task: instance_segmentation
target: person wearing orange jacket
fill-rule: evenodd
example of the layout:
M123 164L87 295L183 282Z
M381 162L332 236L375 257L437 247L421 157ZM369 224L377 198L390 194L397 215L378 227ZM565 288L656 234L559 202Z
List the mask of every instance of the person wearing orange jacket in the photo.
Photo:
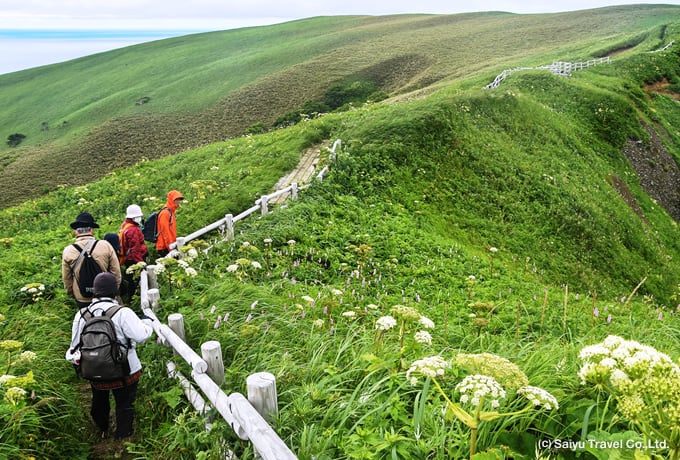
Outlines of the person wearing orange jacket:
M175 217L176 211L180 206L185 197L177 190L171 190L167 195L166 204L158 214L157 225L157 232L156 249L161 257L165 257L171 250L170 245L176 242L177 235L176 230L176 221Z

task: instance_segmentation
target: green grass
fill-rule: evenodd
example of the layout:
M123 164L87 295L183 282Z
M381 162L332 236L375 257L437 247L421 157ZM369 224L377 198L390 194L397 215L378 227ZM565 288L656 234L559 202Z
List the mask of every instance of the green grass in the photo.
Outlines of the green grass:
M0 178L7 189L3 206L16 204L65 184L82 185L119 167L132 165L143 159L155 159L191 148L243 134L248 127L259 122L268 127L279 117L319 97L333 84L358 78L373 81L386 93L397 96L454 85L484 86L506 67L543 65L555 60L584 60L633 43L633 52L652 49L666 42L668 27L677 15L677 6L629 6L547 15L516 15L504 13L483 13L442 16L422 15L319 17L277 25L191 35L147 43L51 65L0 76L0 134L25 133L26 139L16 150L0 144ZM136 102L149 97L148 102L140 106Z
M244 392L245 377L260 370L276 375L280 410L273 426L300 459L419 458L467 458L470 448L470 430L454 417L443 417L444 400L432 384L411 386L405 372L415 360L438 354L452 363L459 353L495 353L517 364L531 384L546 389L559 400L560 410L528 412L481 423L477 439L478 450L508 449L515 458L533 458L540 439L642 438L645 429L621 416L616 400L579 381L579 349L614 334L652 346L676 359L679 252L676 222L644 192L639 179L621 151L627 140L649 141L641 122L667 131L662 136L671 155L678 159L677 102L664 95L647 96L643 85L667 80L672 90L680 75L677 47L665 53L648 54L634 49L612 63L562 78L543 72L515 73L495 91L479 89L506 66L544 64L550 53L510 57L469 79L440 75L451 84L416 100L368 105L306 121L289 128L217 142L128 168L113 168L106 176L77 187L66 186L0 211L0 353L7 354L7 374L21 376L32 370L36 380L25 384L29 394L16 405L0 399L0 457L87 458L93 434L71 365L63 359L74 309L62 289L58 266L62 249L73 239L68 224L83 209L92 212L101 226L99 237L118 228L127 205L138 202L146 213L161 205L166 190L178 189L189 199L178 212L178 233L183 236L226 215L244 211L294 166L304 149L325 140L343 139L343 147L324 181L301 192L299 199L263 217L253 216L237 224L235 241L219 243L189 262L198 273L194 278L174 264L161 279L160 319L180 311L184 316L188 342L195 350L208 339L221 341L226 367L225 392ZM165 373L165 361L173 358L169 349L151 342L138 350L146 370L139 387L136 441L125 448L136 456L150 458L219 458L223 438L240 458L253 458L252 446L239 440L219 418L210 434ZM630 7L531 18L497 13L443 17L342 18L357 37L397 29L443 41L441 30L465 31L486 24L491 35L508 23L523 32L570 19L591 34L563 47L593 52L633 40L643 48L677 37L677 26L659 6L639 9L662 14L628 24ZM422 328L415 320L381 333L375 321L398 305L411 307L434 322L431 344L416 342L413 334ZM320 34L338 19L319 18L272 27L224 34ZM455 387L470 371L454 364L438 382L447 397L457 401ZM592 25L616 13L624 35L605 40L608 32ZM609 452L558 452L553 458L607 458ZM18 349L8 352L8 340L21 341L21 349L37 353L35 362L21 362ZM613 185L617 176L640 207L632 210ZM30 283L43 283L46 290L34 301L20 289ZM510 394L499 411L521 410L523 402ZM678 402L670 393L659 393L654 403L669 406ZM669 450L637 452L638 458L670 457ZM102 139L116 139L100 126ZM51 168L68 159L55 156ZM663 38L658 25L667 22ZM317 30L297 26L316 24Z

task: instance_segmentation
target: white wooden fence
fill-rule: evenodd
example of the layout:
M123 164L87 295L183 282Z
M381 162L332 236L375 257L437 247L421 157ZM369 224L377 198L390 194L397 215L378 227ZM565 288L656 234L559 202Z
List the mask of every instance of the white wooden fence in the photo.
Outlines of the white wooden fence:
M483 87L485 89L496 88L511 74L519 71L534 70L548 70L557 75L566 76L570 76L572 71L582 70L594 65L611 62L610 57L609 56L582 62L568 62L556 61L549 65L534 67L521 67L505 70L500 74L490 83ZM674 39L662 48L655 50L649 52L651 53L665 51L674 45Z
M661 48L656 50L650 51L650 53L655 53L664 51L668 49L673 46L674 42L674 40L668 43L668 44Z
M248 398L239 393L226 394L218 386L224 381L224 370L220 342L206 342L201 346L202 357L185 343L183 319L179 314L169 315L167 325L162 323L156 315L160 299L155 265L149 265L140 274L140 296L142 312L152 320L153 327L160 340L190 365L193 383L178 371L174 362L168 360L167 367L169 376L178 380L188 400L197 410L199 414L206 415L214 408L232 428L240 439L250 440L258 457L267 460L279 460L298 459L269 425L270 415L278 412L276 385L275 377L271 373L261 372L250 375L246 381ZM233 239L235 223L258 211L263 215L268 213L268 201L286 194L296 200L298 190L306 188L309 184L299 187L295 183L283 189L262 197L256 201L254 206L235 216L228 214L222 219L184 237L178 237L172 248L179 249L188 242L215 230L219 229L225 239ZM332 160L337 155L336 149L342 145L339 138L333 144L330 150ZM328 170L327 165L315 176L321 182ZM225 458L230 459L236 458L233 453L225 446ZM206 419L206 429L210 430L212 425L210 420ZM201 391L208 399L210 404L206 403ZM195 388L194 383L200 388L201 393Z
M177 241L170 245L171 249L179 249L190 241L218 229L225 239L234 239L234 227L235 223L259 211L262 216L269 212L269 202L277 197L285 195L289 195L292 200L297 199L298 191L307 188L309 184L303 185L298 187L298 183L294 183L289 186L267 195L263 195L257 200L253 206L237 215L230 214L226 214L224 218L218 220L190 234L183 237L177 237ZM330 149L331 159L334 159L337 154L336 149L342 145L341 140L337 138ZM317 180L322 181L330 166L326 165L316 176Z
M611 62L610 57L603 57L598 59L594 59L582 62L570 62L556 61L549 65L545 65L536 67L521 67L505 70L500 74L490 83L483 88L485 89L496 88L511 74L519 71L534 70L547 70L556 75L565 76L570 76L572 71L582 70L595 65Z

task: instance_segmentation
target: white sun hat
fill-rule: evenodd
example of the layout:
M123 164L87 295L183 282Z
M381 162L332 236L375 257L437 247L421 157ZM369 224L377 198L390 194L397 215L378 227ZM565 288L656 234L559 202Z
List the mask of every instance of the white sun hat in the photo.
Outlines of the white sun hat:
M141 206L135 205L137 204L133 204L127 207L126 215L126 218L130 218L132 219L136 217L143 217L143 213L140 207Z

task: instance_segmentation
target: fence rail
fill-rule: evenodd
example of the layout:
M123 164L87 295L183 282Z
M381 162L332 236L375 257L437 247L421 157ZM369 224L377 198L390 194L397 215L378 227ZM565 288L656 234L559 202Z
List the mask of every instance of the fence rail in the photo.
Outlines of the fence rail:
M168 315L168 324L163 324L156 315L160 299L155 265L149 265L140 273L140 300L143 313L151 319L154 330L162 343L170 347L191 366L193 383L178 371L174 362L170 361L166 364L169 376L178 380L188 400L197 410L199 414L206 416L213 409L219 413L240 439L249 440L252 444L257 456L265 460L290 460L298 458L286 445L268 423L271 414L278 412L276 396L276 384L274 376L268 373L253 374L247 378L248 398L239 393L225 394L219 386L225 375L219 343L216 350L203 344L204 356L200 355L185 343L183 319L180 314ZM250 208L235 216L228 214L223 218L184 237L178 237L172 248L179 249L188 242L216 230L220 230L226 239L233 239L235 223L259 211L263 215L269 212L267 204L272 199L289 194L292 199L296 199L298 190L305 188L310 184L300 187L295 183L285 188L263 196ZM338 138L330 150L332 160L337 155L336 150L342 144ZM328 165L317 174L316 179L321 181L328 170ZM225 459L235 459L234 453L225 447ZM211 430L210 420L206 420L206 429ZM201 391L211 403L206 403ZM196 389L194 384L202 391Z
M490 83L483 88L485 89L496 88L511 74L519 71L534 70L547 70L556 75L565 76L570 76L571 72L585 69L592 66L604 63L611 63L610 57L606 56L598 59L594 59L582 62L570 62L556 61L549 65L546 65L534 67L521 67L505 70L500 74Z
M296 182L284 188L276 191L270 194L263 195L255 201L255 205L235 216L230 213L225 215L225 217L214 222L190 234L183 237L178 237L176 242L170 245L171 249L179 249L189 242L213 231L218 230L222 233L225 239L233 239L234 235L234 224L259 211L263 216L269 212L268 203L272 200L288 193L293 200L297 199L297 195L298 191L307 188L310 184L299 186ZM337 154L336 149L342 145L341 139L336 139L330 149L331 159L334 159ZM315 177L317 180L322 181L329 168L327 164Z

